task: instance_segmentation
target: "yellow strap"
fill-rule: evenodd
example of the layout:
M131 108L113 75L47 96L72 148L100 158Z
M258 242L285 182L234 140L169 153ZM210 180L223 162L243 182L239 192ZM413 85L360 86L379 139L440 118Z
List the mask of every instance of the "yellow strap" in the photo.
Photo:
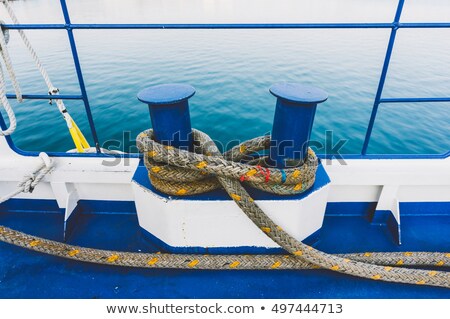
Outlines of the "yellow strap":
M72 120L72 124L75 128L77 133L80 138L82 145L85 148L89 148L90 146L83 134L73 119Z
M77 150L79 153L83 153L84 151L80 138L78 135L74 126L73 125L70 129L69 127L69 131L71 135Z
M75 145L78 152L80 153L84 153L85 149L90 147L86 139L79 128L76 124L74 120L72 118L72 127L68 129L70 133Z

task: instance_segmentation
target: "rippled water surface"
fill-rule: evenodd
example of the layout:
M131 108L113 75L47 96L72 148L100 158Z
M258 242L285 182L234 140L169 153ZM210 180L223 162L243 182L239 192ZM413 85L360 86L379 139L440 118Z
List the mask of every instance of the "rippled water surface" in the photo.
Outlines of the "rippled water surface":
M206 132L222 143L246 139L270 132L276 99L267 92L271 84L282 81L293 81L318 86L329 92L329 100L318 107L312 139L323 141L327 130L333 130L335 140L347 139L343 153L360 153L379 79L390 30L385 29L343 30L74 30L90 103L100 142L125 139L125 145L150 124L148 108L136 99L137 92L147 86L171 82L190 83L198 91L190 101L193 126ZM338 0L311 1L289 0L241 0L171 0L159 1L67 0L73 23L202 23L355 22L391 22L398 1L380 0L376 1ZM450 97L450 29L401 29L398 33L383 97ZM441 153L450 149L450 103L411 103L407 104L381 104L369 148L369 153ZM13 103L18 119L18 128L13 137L18 147L27 150L64 151L73 147L68 131L55 106L43 101L27 101L21 104ZM65 30L28 30L28 34L55 84L63 94L76 94L80 92ZM24 93L46 94L46 87L15 31L11 31L9 49ZM59 0L26 0L12 2L21 23L63 23ZM406 0L402 21L450 21L450 2ZM80 101L65 101L68 109L90 141L92 141L83 105ZM1 7L0 18L9 22L5 12Z

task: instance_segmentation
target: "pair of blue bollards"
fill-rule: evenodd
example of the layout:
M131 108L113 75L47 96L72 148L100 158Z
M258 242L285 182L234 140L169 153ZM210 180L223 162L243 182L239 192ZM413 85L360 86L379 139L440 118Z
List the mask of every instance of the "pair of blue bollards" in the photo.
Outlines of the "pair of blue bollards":
M303 163L307 155L308 146L317 105L327 100L328 96L326 92L318 88L294 83L279 83L270 87L270 91L277 99L275 115L271 135L271 142L269 162L279 168L283 168ZM195 90L192 86L183 84L164 84L150 87L139 92L138 99L149 106L153 130L156 141L182 149L191 150L193 143L191 131L192 131L189 110L188 99L195 94Z

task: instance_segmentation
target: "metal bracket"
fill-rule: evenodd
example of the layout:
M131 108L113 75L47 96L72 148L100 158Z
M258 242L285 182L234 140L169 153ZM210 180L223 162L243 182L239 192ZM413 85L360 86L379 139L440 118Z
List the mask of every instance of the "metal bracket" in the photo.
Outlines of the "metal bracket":
M76 209L78 205L79 196L74 185L70 183L58 182L51 182L51 186L54 193L59 207L64 209L64 225L63 230L64 240L66 241L69 237L72 232L75 225L74 221L76 216Z
M397 185L384 185L380 194L377 206L375 211L371 219L372 225L385 226L392 236L394 241L399 245L401 244L401 236L400 211L399 202L397 197L399 186Z

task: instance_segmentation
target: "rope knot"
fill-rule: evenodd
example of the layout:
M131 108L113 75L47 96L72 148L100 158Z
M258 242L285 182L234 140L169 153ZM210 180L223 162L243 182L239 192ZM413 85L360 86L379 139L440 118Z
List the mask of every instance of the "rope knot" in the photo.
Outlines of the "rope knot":
M49 95L55 95L59 94L59 89L55 87L51 87L48 92ZM51 105L53 104L53 100L51 98L49 101L50 106Z
M33 182L35 181L36 175L32 173L27 173L26 175L25 173L24 180L20 183L19 183L18 187L23 188L23 192L28 193L32 193L34 189Z
M42 152L39 155L41 162L35 169L33 172L29 172L25 174L23 178L18 184L16 190L9 194L0 198L0 203L1 203L13 197L22 192L27 193L32 193L37 184L41 181L46 174L50 172L53 167L52 161L47 154Z
M170 148L156 141L152 130L146 130L138 135L136 141L138 148L144 155L144 163L148 171L151 183L158 190L169 195L183 196L204 193L222 187L220 179L225 178L231 179L246 183L250 186L266 192L282 195L292 195L306 191L314 184L318 161L314 152L309 152L304 165L286 168L281 170L268 164L267 156L258 156L260 151L267 150L270 146L270 136L262 136L244 142L222 154L208 135L193 128L194 151L190 152L176 148ZM299 184L303 187L294 187ZM251 201L247 197L245 201Z

